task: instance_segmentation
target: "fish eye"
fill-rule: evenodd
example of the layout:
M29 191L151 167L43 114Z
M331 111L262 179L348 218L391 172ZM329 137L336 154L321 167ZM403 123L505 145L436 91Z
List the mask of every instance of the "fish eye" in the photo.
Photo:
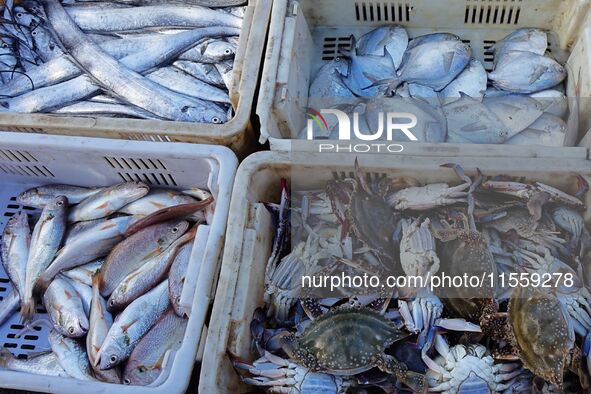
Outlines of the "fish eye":
M110 306L114 306L115 304L114 300L110 300L109 303Z
M224 52L226 55L230 55L232 53L231 48L230 50L229 48L224 51Z
M118 357L115 355L111 355L109 360L110 360L111 363L116 363L118 361Z
M221 123L221 119L218 117L213 117L212 119L212 123L218 124Z
M37 35L37 31L33 31L31 34L33 35L31 36L36 36Z
M129 385L131 384L131 382L129 378L125 378L123 381L124 384Z
M172 228L172 233L177 233L179 230L179 228L177 227Z
M146 372L146 368L144 366L140 366L139 368L138 366L138 371L143 373Z
M16 17L21 18L23 17L23 14L19 12L19 13L16 14Z
M69 327L68 329L68 333L71 335L72 335L76 332L75 331L74 327Z
M58 201L57 204L57 206L62 206L64 204L63 201Z
M2 45L3 48L8 48L8 44L4 43Z

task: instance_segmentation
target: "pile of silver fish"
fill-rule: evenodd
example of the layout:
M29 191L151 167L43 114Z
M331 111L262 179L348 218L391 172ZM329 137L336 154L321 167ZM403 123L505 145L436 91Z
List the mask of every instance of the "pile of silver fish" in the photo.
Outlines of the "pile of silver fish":
M26 113L50 113L66 116L119 117L222 124L228 121L234 116L229 90L232 83L234 59L245 9L243 1L217 1L209 0L175 1L144 0L108 1L8 0L1 12L0 33L0 111Z
M418 141L427 142L560 146L564 145L569 107L563 82L567 76L566 69L547 53L548 43L547 33L539 29L525 28L516 30L487 50L494 55L494 69L487 73L482 63L473 57L472 48L452 33L435 33L417 37L409 41L407 31L401 26L388 26L375 29L356 40L352 37L353 47L350 51L341 49L341 57L324 63L310 84L308 108L337 109L348 114L355 128L361 133L371 135L385 127L380 113L394 112L412 113L418 118L418 124L411 129ZM317 132L324 137L337 140L338 125L330 118L327 127ZM408 141L407 135L394 133L394 141ZM305 138L307 129L300 134Z
M276 393L385 393L431 392L454 393L583 393L591 389L591 235L582 215L589 186L585 178L573 175L571 194L543 183L502 176L488 177L476 169L474 177L467 176L461 166L452 163L441 166L457 174L459 183L423 183L412 177L369 176L356 165L354 175L328 181L323 189L289 191L283 179L280 203L265 203L276 222L272 252L265 271L265 298L251 319L252 358L227 352L243 382ZM387 276L432 278L443 273L450 277L500 278L471 286L459 284L431 288L426 281L384 286ZM379 277L383 286L341 282L336 288L320 284L303 286L303 276L339 278L343 275ZM520 282L512 285L509 277Z
M158 378L167 359L182 344L189 312L180 302L194 239L199 225L210 220L214 209L213 198L209 192L196 188L181 192L169 189L152 188L141 182L127 182L107 187L81 187L56 184L37 187L23 192L15 200L23 206L37 208L41 211L30 215L21 210L10 218L3 232L1 247L2 264L13 286L13 291L0 302L0 326L19 310L25 333L44 323L52 329L48 338L51 348L44 352L32 354L25 359L15 357L6 349L0 349L0 368L45 375L71 377L76 379L140 385L148 385ZM39 300L47 313L37 313L40 309Z

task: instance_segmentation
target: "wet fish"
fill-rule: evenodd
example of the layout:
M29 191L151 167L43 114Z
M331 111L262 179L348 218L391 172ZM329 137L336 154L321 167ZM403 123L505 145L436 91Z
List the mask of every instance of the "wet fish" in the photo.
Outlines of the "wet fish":
M132 352L125 366L123 377L124 384L144 385L148 385L154 382L161 373L166 354L179 348L183 340L185 333L188 319L182 318L177 316L172 309L168 309L164 314L138 343Z
M487 73L481 62L475 59L472 59L466 68L447 86L439 93L440 98L444 105L460 98L462 93L476 99L482 99L487 88Z
M409 41L407 48L403 57L402 62L399 68L403 66L407 62L410 57L411 50L421 45L426 44L438 42L451 41L461 41L460 37L454 34L450 33L440 32L442 33L433 33L420 36L416 37Z
M70 279L64 276L61 276L69 282L69 283L74 289L79 296L82 303L85 314L89 319L92 299L92 290L91 286L89 286L79 281Z
M544 55L547 49L548 44L547 33L539 29L529 28L521 28L513 32L484 52L487 53L494 53L495 57L494 65L507 53L513 51L522 51L531 52L540 55Z
M0 348L0 367L15 371L48 376L69 377L69 375L61 366L56 355L51 352L23 359L15 357L6 348Z
M367 55L383 56L386 52L390 55L396 69L400 66L404 54L407 48L409 39L407 32L402 26L385 26L373 30L359 38L356 45L357 54L362 56Z
M512 94L496 97L486 97L483 102L505 125L510 131L509 138L524 130L535 122L543 113L542 105L534 99L527 96Z
M560 83L566 78L567 74L565 68L553 59L548 57L529 52L517 51L513 51L505 54L499 62L492 73L488 73L488 77L492 82L494 86L500 89L516 93L522 93L529 94L552 88Z
M74 339L66 337L55 331L51 331L48 338L52 351L56 355L60 365L70 377L81 380L92 381L96 380L93 375L85 349Z
M101 380L113 383L121 383L121 375L117 367L115 368L103 371L96 367L98 353L113 323L113 316L108 312L104 298L100 295L99 286L99 278L95 275L92 285L92 298L89 323L89 330L86 339L86 349L89 361L97 377Z
M234 57L237 48L237 44L228 41L217 39L209 39L181 54L178 58L180 60L186 60L201 63L209 63L214 64Z
M132 216L118 217L101 222L87 230L80 233L70 239L57 253L54 259L47 269L43 272L38 281L38 285L42 288L46 287L57 274L61 272L87 263L108 255L117 244L123 240L125 232L132 223L137 219Z
M71 209L68 219L71 222L85 221L102 218L110 215L114 213L124 206L146 195L149 190L149 186L141 182L125 182L106 188L86 199Z
M186 194L170 189L151 189L149 193L145 196L121 208L118 212L133 215L149 215L161 209L177 205L193 203L198 201L196 199Z
M101 258L89 263L80 266L66 271L62 272L63 275L69 279L76 280L87 285L88 286L92 286L92 282L94 274L101 268L105 260Z
M205 209L213 203L214 201L213 197L209 197L208 199L201 201L191 203L172 206L161 209L138 220L131 225L126 231L125 236L128 237L137 232L149 226L167 221L174 220L182 218L186 218L195 214L195 212Z
M43 300L44 304L54 328L61 334L69 337L76 338L82 337L87 333L89 326L88 318L84 310L84 306L81 298L69 281L62 277L58 276L51 283L43 296Z
M230 104L230 98L226 91L202 81L184 72L173 67L163 67L147 75L149 79L173 91L192 97L204 100L208 100L213 102Z
M111 312L125 308L129 304L135 299L144 294L164 279L167 275L171 265L180 247L192 241L196 235L197 226L174 242L164 251L159 255L146 260L143 265L125 277L108 298L107 307Z
M569 110L569 104L568 99L565 94L558 90L546 90L529 95L541 104L544 109L544 112L561 118L565 119L568 114Z
M460 99L443 107L444 112L447 120L448 134L447 142L457 143L500 144L505 142L511 133L501 120L496 117L496 115L481 102L466 95L462 94Z
M460 41L452 40L445 40L441 41L427 41L406 51L408 56L404 61L398 72L398 76L392 78L379 81L378 85L388 85L387 93L394 91L402 82L415 83L432 88L437 91L441 91L461 73L469 63L472 55L472 51L470 46Z
M562 119L553 115L545 113L535 122L526 129L509 140L505 143L512 145L532 145L555 146L563 146L566 134L567 125Z
M174 4L168 5L145 6L129 8L111 7L107 8L67 7L66 11L78 27L86 32L98 33L134 31L160 27L193 28L199 28L215 26L225 26L241 29L242 19L233 15L216 10L212 10L204 7Z
M223 79L216 66L211 64L199 63L188 61L177 60L173 63L173 67L177 68L194 77L202 81L217 87L226 87L226 84Z
M148 227L134 234L117 245L108 256L99 274L101 295L106 297L110 295L117 286L125 277L138 268L148 259L160 254L177 239L182 236L188 227L188 222L181 220L177 220L158 224Z
M344 58L338 58L323 65L316 74L310 86L308 94L309 97L354 97L353 92L346 86L342 80L342 75L347 76L349 66L348 61Z
M180 304L187 271L193 247L192 243L189 243L182 246L176 255L171 265L168 277L169 283L169 295L172 306L177 315L181 316L185 316L185 315Z
M26 268L26 275L24 297L21 301L21 314L24 321L29 320L35 312L35 300L33 297L33 293L37 280L42 273L49 265L53 259L61 243L66 227L66 222L68 203L67 197L62 196L58 196L50 202L44 207L40 217L33 230Z
M350 51L340 50L350 61L350 69L348 75L341 75L342 81L356 96L365 97L373 97L378 95L379 89L375 84L380 81L391 78L397 73L392 58L386 48L385 54L380 56L372 55L358 55L354 49ZM354 37L352 37L353 49L356 45Z
M2 236L1 253L3 267L18 294L18 299L25 299L26 268L31 240L31 235L28 222L28 216L24 211L20 211L10 218L5 228Z
M111 103L101 103L90 100L74 103L52 111L56 114L83 116L99 116L112 117L116 116L125 117L130 117L144 119L149 119L162 120L162 118L142 109L127 104Z
M117 317L110 329L105 339L97 356L96 362L102 370L106 370L118 365L126 360L130 355L137 344L146 333L158 320L170 305L168 294L168 281L166 280L156 287L134 301Z
M16 201L19 204L32 207L42 208L57 197L60 196L65 196L68 200L68 204L78 204L83 200L101 191L103 188L95 187L90 188L61 184L54 184L50 185L45 185L26 190L17 196Z

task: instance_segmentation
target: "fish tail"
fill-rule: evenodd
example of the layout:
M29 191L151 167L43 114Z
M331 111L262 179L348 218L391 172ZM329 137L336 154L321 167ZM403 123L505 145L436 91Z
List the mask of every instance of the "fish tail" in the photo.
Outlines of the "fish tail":
M46 270L37 280L35 283L35 292L38 294L44 294L53 279L53 275L49 274L48 274Z
M22 302L21 309L20 314L21 312L21 319L22 323L31 321L31 320L35 314L35 301L33 297L29 296Z

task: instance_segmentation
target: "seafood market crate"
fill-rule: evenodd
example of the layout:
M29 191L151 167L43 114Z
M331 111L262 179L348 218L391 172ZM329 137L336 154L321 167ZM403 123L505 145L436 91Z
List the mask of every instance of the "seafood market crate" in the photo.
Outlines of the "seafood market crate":
M269 151L256 153L241 163L237 173L232 198L223 261L205 347L203 364L209 366L202 370L200 378L200 392L246 392L247 387L243 386L228 356L229 352L249 362L254 359L251 344L250 324L255 308L264 306L265 268L271 252L275 228L270 214L261 202L278 202L280 198L280 182L283 178L292 182L293 191L297 182L298 191L323 188L328 180L352 177L356 155L339 153L285 152ZM572 193L576 175L591 176L591 162L585 159L563 158L515 158L509 161L492 158L458 157L394 156L386 161L381 154L357 155L362 172L377 180L384 174L394 177L407 176L415 178L424 183L447 182L458 185L458 177L451 168L441 168L442 163L458 163L463 167L467 175L474 176L478 167L487 177L504 174L542 182ZM591 224L588 208L585 220Z
M261 125L261 143L268 140L273 150L289 150L318 151L318 142L294 139L306 125L306 112L308 105L308 87L319 68L328 61L339 57L339 49L350 49L352 44L351 35L358 37L380 26L396 24L405 28L410 38L434 32L449 32L457 35L472 47L473 55L489 71L493 68L494 56L484 52L505 36L519 28L526 27L540 28L548 32L548 51L559 61L566 64L568 75L566 92L571 110L564 146L574 146L590 126L591 111L577 110L574 97L579 96L586 98L582 104L588 105L591 86L589 75L590 53L584 50L589 44L589 15L590 3L584 0L529 0L509 1L487 0L395 0L373 1L349 0L276 0L273 5L266 55L257 110ZM476 156L535 157L544 156L583 157L585 150L555 147L533 146L482 145L405 143L403 154L451 155L456 154ZM338 143L323 139L322 143Z
M229 122L222 124L213 124L101 117L88 117L58 116L46 114L0 113L0 130L17 132L51 134L149 141L202 143L228 146L239 155L245 155L256 143L256 131L251 122L254 98L258 82L269 21L272 0L249 0L245 13L233 68L233 84L230 89L229 95L234 108L234 116Z
M0 134L0 197L2 202L0 226L4 227L9 218L22 208L15 201L15 196L28 188L49 183L64 183L85 186L103 186L125 181L141 181L152 186L179 189L198 186L210 190L215 198L215 212L210 224L200 226L195 239L181 302L189 317L186 331L181 347L166 360L161 376L150 386L120 385L30 374L0 369L0 390L13 389L60 393L184 393L189 383L200 343L204 341L203 330L218 273L232 188L237 162L235 155L226 147L197 144L179 144L136 141L120 141L91 138L37 135L5 132ZM14 314L0 329L0 345L19 357L48 349L48 328L42 326L16 340L15 336L21 328L19 314ZM0 267L0 299L10 294L11 286L4 271Z

